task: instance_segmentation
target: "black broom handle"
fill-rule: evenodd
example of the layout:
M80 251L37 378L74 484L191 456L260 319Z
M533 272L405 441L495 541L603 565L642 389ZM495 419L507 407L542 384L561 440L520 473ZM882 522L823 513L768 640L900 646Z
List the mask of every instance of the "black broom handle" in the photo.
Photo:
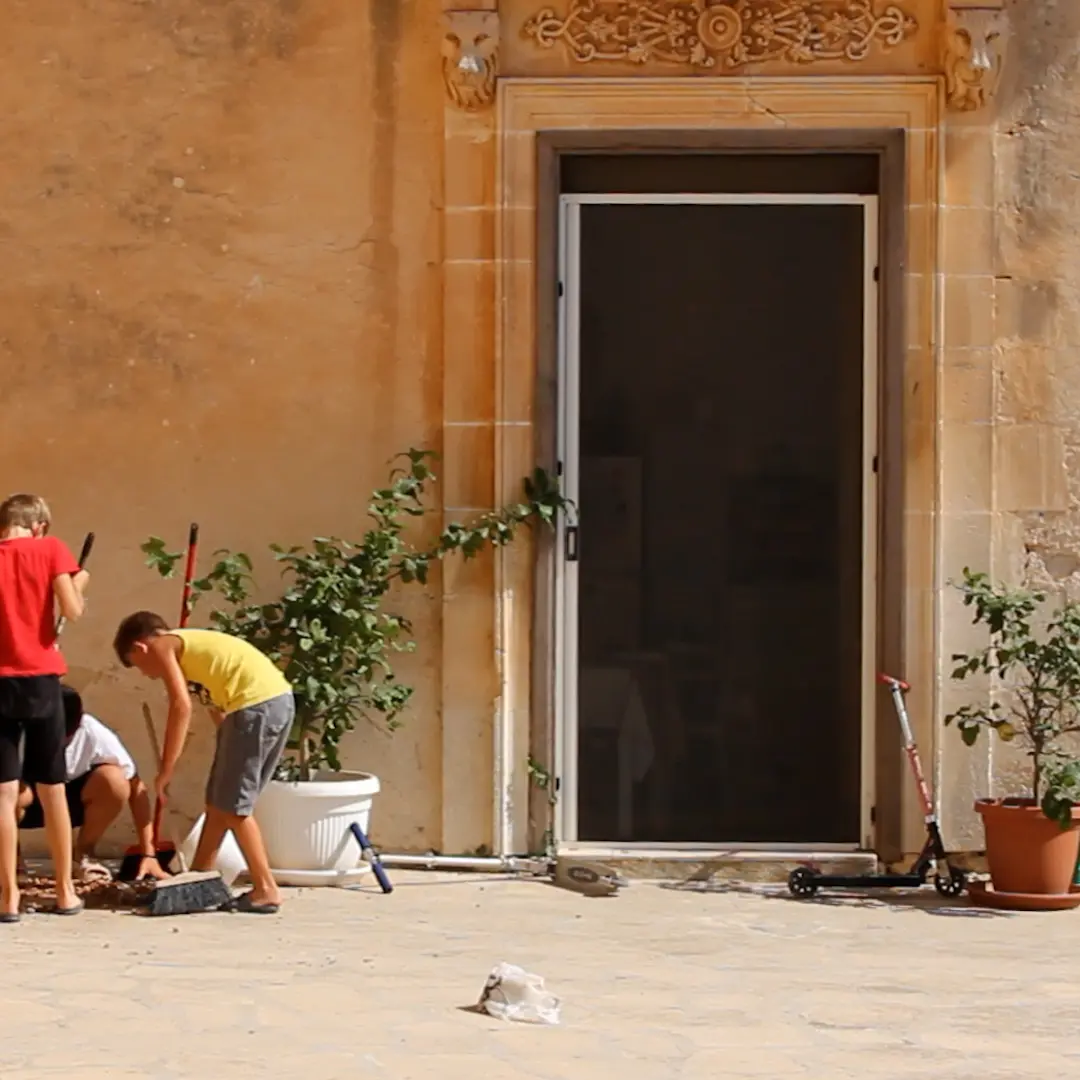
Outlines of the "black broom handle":
M92 531L86 534L78 559L78 565L80 570L84 568L94 545L95 539L95 535ZM62 614L57 620L55 633L58 638L66 623L66 620Z

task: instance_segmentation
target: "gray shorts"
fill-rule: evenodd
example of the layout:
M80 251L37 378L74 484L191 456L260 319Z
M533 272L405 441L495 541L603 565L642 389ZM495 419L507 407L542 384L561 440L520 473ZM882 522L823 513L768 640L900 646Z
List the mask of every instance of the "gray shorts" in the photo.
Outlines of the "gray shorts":
M216 749L206 788L207 805L232 815L247 816L253 812L256 801L271 779L284 753L294 719L295 705L292 692L226 715L218 729Z

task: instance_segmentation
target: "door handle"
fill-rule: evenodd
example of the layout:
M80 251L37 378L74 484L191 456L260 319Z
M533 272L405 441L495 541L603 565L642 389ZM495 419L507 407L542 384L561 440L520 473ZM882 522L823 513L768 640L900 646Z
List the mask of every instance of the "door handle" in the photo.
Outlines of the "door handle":
M577 562L579 559L579 526L567 526L565 529L565 557L567 562Z

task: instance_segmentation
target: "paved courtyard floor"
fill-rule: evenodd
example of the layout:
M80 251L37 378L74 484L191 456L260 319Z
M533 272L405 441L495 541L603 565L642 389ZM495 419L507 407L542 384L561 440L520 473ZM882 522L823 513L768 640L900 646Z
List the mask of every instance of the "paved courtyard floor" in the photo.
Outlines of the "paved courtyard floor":
M531 880L397 872L390 897L374 891L292 890L280 917L213 914L164 919L91 910L72 920L34 914L15 927L0 926L0 1077L6 1080L220 1079L243 1078L478 1080L812 1078L987 1080L1080 1076L1080 914L1001 915L923 899L793 901L764 886L689 893L639 881L613 899L591 900ZM503 960L542 974L563 1003L561 1026L548 1028L504 1023L470 1011L491 968Z

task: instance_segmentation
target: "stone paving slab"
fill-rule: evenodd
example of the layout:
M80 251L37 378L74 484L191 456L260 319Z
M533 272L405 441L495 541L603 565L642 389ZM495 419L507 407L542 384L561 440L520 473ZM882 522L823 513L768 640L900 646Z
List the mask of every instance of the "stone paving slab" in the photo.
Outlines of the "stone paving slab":
M571 1080L613 1077L629 1080L753 1078L1000 1080L1080 1075L1080 978L1080 916L1072 913L1004 915L924 898L790 900L769 886L690 893L639 881L613 899L589 900L535 881L397 871L391 897L374 890L291 890L281 917L212 914L166 919L92 911L70 920L38 914L0 932L0 1076L5 1080L229 1080L249 1077L312 1080L365 1077L401 1080ZM552 1028L507 1024L470 1011L492 966L503 959L542 974L563 1003L562 1025Z

